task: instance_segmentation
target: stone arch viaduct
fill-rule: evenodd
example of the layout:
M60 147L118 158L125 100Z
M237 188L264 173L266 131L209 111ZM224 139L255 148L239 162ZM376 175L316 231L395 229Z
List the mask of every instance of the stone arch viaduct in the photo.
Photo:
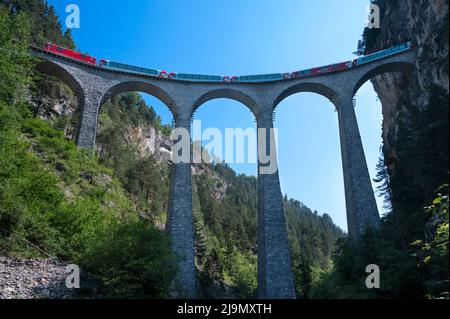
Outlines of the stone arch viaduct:
M76 93L81 109L81 117L78 127L76 141L79 147L93 149L95 145L98 115L100 107L106 100L117 94L130 91L144 92L159 98L173 112L175 127L190 129L190 120L197 107L210 100L218 98L227 98L239 101L250 109L255 117L258 128L273 128L272 116L275 108L282 100L293 94L300 92L312 92L325 96L335 105L338 116L348 229L349 235L358 236L368 227L376 227L379 223L379 215L369 175L354 109L353 96L368 79L385 72L413 72L415 67L415 51L409 51L392 56L342 72L308 78L259 83L241 83L193 82L153 77L118 71L112 71L74 61L33 47L30 52L42 61L37 67L41 72L58 77ZM258 298L295 298L295 290L285 224L285 219L278 172L271 174L261 174L258 168ZM175 288L182 297L196 297L197 285L194 258L195 258L192 204L191 168L189 163L173 164L173 170L169 203L168 230L172 240L172 248L179 259L179 267L175 282ZM266 146L271 137L266 133ZM258 163L259 169L264 164Z

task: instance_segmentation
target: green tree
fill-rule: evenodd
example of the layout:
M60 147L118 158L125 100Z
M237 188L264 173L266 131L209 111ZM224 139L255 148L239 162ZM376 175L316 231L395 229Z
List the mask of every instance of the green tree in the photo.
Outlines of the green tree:
M10 14L4 7L0 6L0 95L0 99L13 106L24 102L28 92L28 88L32 80L30 76L33 65L33 60L28 52L28 47L27 45L30 31L27 17L24 12L16 16Z
M299 260L300 258L300 260L296 268L300 275L299 276L299 285L301 288L301 290L303 298L308 299L310 295L312 284L312 263L309 257L308 257L306 253L301 253Z

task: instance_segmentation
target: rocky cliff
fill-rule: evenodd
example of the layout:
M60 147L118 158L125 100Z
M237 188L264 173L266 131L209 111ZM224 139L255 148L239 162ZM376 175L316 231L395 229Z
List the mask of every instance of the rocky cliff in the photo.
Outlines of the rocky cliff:
M412 78L405 79L401 73L388 73L378 76L372 80L375 90L380 98L382 105L383 119L383 134L385 161L392 166L396 157L396 150L395 143L398 133L397 119L401 113L408 114L410 108L405 104L412 103L419 109L426 108L429 98L429 86L435 84L448 92L449 88L448 79L448 0L405 0L401 1L377 0L372 2L380 6L381 18L381 27L375 34L372 41L366 43L368 52L380 50L402 42L411 41L417 46L416 72Z

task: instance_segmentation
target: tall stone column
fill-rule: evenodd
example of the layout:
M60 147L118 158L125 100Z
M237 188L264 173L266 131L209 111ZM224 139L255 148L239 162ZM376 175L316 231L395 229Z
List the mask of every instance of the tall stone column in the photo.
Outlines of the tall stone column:
M98 91L94 89L87 89L83 91L84 95L84 100L83 105L79 106L81 109L80 119L79 120L76 138L76 143L79 148L85 148L94 151L95 146L98 116L100 106L100 102L102 97L102 92Z
M276 149L273 128L272 114L261 115L257 120L258 132L258 251L258 297L270 299L276 298L287 299L295 298L295 290L290 251L288 243L282 195L280 187L276 155ZM272 151L271 159L267 162L265 158L265 154L269 155Z
M355 237L359 237L369 227L375 228L379 226L380 220L374 194L371 183L359 130L353 104L353 94L345 94L339 97L336 105L338 113L341 150L344 180L348 229L349 235Z
M171 237L172 249L178 260L178 269L174 283L174 288L177 293L179 298L195 298L197 291L197 280L195 270L195 254L192 203L192 182L190 157L191 159L190 136L182 136L171 136L176 138L175 143L182 143L181 139L189 139L184 141L184 145L190 146L188 149L184 148L177 153L181 156L181 152L190 152L183 154L187 155L187 162L174 163L172 168L168 218L167 229ZM190 132L190 116L179 117L175 120L176 128L180 129L185 129L186 134Z

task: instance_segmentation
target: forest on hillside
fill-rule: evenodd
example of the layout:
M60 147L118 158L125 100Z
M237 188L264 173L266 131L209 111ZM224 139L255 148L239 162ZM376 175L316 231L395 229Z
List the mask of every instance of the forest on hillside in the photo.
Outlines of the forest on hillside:
M175 274L176 258L171 254L170 239L163 230L167 216L171 163L155 156L142 156L136 143L128 143L132 128L147 129L151 127L166 135L170 130L138 93L130 92L113 97L103 105L99 119L98 145L94 157L83 150L78 150L73 140L78 116L77 102L69 88L57 79L40 74L33 68L38 62L28 54L28 43L41 46L47 41L73 48L75 44L69 31L63 33L53 7L42 0L0 0L0 7L0 103L0 254L15 257L44 257L50 255L65 261L77 264L92 277L95 287L86 287L79 292L82 296L113 298L170 298L170 284ZM224 163L207 164L202 162L195 167L193 195L196 241L196 262L200 286L200 298L244 298L256 296L257 252L256 242L257 180L254 176L238 175ZM331 260L337 239L345 236L326 213L321 215L296 200L285 197L284 201L297 293L300 298L310 298L316 284L334 266ZM53 104L62 102L71 111L59 115L50 110ZM210 190L225 190L218 195Z

